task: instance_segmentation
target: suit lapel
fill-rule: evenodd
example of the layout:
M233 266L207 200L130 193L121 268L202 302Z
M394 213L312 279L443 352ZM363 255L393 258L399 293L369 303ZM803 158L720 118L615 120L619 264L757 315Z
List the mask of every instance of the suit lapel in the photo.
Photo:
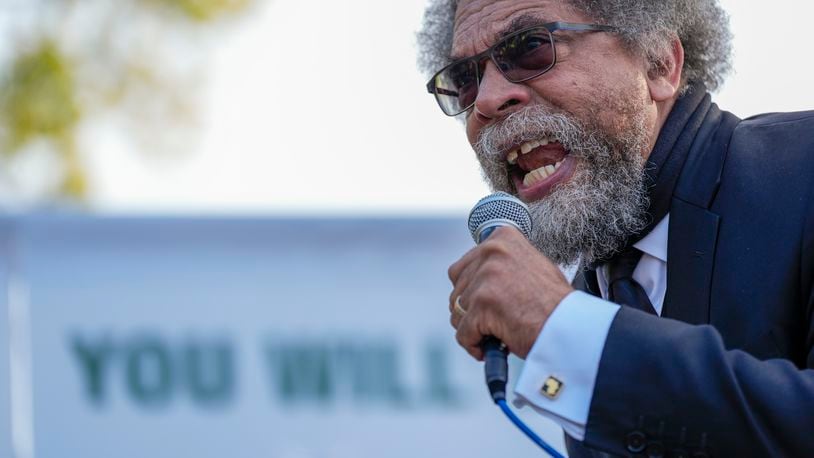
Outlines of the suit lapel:
M671 205L668 247L667 289L662 316L679 320L693 324L704 324L709 322L709 306L715 250L717 243L719 216L702 208L686 202L680 199L674 198Z
M730 139L739 119L728 113L723 113L713 106L695 140L676 187L670 210L670 223L668 241L668 284L662 316L676 319L693 324L704 324L710 322L710 301L716 250L721 217L710 210L719 186Z

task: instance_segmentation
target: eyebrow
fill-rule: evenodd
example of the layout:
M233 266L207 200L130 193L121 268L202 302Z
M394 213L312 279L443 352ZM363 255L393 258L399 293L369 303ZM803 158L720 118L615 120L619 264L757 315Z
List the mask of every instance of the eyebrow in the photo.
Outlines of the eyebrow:
M527 28L543 25L552 22L527 13L513 19L510 24L493 35L492 42L495 43L501 40L505 37L511 34ZM448 58L448 63L451 63L463 59L469 56L450 55Z
M524 14L513 19L511 23L493 36L493 42L496 42L511 34L521 30L546 24L552 22L530 14Z

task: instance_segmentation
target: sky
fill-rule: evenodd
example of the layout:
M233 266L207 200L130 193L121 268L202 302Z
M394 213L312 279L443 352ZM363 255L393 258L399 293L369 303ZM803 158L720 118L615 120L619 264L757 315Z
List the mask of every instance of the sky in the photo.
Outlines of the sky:
M91 207L101 213L332 215L458 215L466 212L476 200L488 193L459 121L443 116L424 86L426 79L415 67L414 33L419 26L425 0L369 0L335 1L268 0L214 46L203 70L199 139L178 157L160 159L133 151L112 128L95 131L86 153L92 186ZM814 109L814 66L806 48L810 41L808 20L814 12L814 4L797 0L776 0L770 3L740 0L722 0L722 5L730 13L735 37L735 73L713 99L723 108L744 117L761 112Z

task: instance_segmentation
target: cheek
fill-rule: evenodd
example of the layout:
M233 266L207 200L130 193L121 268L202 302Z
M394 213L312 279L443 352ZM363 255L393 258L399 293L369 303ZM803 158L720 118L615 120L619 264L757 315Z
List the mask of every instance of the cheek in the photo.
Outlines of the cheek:
M644 111L652 106L646 82L640 74L634 73L611 72L607 75L598 77L593 84L583 88L580 99L580 104L584 114L592 117L602 125L613 130L622 130L630 126L636 120L641 120Z

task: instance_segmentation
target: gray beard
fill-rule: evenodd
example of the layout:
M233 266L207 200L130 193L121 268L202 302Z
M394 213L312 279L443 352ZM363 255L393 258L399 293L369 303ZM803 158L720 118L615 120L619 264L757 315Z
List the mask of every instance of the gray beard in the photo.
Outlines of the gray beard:
M575 265L581 258L583 263L590 263L607 258L622 248L629 236L642 230L647 225L649 198L646 188L642 153L648 144L644 117L632 118L622 133L612 134L604 132L597 126L585 126L571 116L561 113L552 113L543 107L535 106L515 113L500 122L483 129L474 148L481 164L484 176L494 190L517 194L510 179L504 152L508 147L547 136L555 137L577 161L576 169L570 180L555 187L550 195L529 205L533 223L530 240L534 246L553 261L563 266Z

